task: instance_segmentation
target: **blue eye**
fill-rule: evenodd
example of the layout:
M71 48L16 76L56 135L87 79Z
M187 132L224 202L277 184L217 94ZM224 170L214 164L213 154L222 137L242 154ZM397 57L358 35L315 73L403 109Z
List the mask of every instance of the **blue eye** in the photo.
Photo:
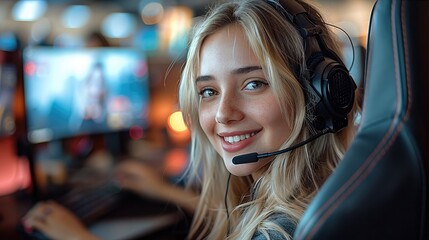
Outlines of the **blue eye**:
M202 98L206 98L216 95L216 93L213 89L207 88L203 89L199 92L199 94Z
M254 80L256 81L252 81L247 84L244 89L249 90L255 90L268 85L268 83L262 81Z

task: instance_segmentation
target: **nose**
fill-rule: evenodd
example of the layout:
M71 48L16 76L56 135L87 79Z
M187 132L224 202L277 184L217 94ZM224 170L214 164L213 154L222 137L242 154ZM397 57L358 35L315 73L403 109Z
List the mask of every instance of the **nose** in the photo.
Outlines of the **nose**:
M240 106L240 102L241 102L239 98L231 95L225 95L220 98L215 118L216 122L222 124L230 124L239 120L243 119L244 115L241 107Z

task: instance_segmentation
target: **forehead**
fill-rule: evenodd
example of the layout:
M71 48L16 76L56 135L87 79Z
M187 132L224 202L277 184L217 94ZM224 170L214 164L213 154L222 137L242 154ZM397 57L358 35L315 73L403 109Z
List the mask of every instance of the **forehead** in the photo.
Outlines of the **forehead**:
M206 38L202 45L200 53L200 74L211 74L211 71L218 71L220 68L226 70L251 65L260 65L259 62L250 46L249 42L241 26L237 24L231 24L224 27Z

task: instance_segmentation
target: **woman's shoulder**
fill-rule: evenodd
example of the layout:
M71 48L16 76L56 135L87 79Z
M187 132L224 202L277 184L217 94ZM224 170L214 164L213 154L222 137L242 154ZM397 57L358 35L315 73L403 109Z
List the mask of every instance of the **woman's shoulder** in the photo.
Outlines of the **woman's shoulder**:
M293 221L291 219L288 215L280 213L278 213L271 215L268 219L268 221L270 221L274 223L279 227L285 232L289 234L292 237L294 233L296 227L296 223ZM271 229L267 230L267 234L269 235L270 239L286 239L283 234L279 231L273 228L274 229ZM263 240L267 239L265 235L260 231L256 231L256 232L252 238L252 240Z

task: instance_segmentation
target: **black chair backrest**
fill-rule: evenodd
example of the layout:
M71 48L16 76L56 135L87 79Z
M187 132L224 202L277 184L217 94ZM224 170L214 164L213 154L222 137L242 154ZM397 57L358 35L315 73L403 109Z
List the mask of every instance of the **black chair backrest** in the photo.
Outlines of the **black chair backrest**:
M294 239L326 239L330 240L341 239L428 239L428 203L429 119L429 0L379 0L374 6L371 18L367 50L363 110L362 121L353 143L335 172L326 182L305 213L295 233Z

